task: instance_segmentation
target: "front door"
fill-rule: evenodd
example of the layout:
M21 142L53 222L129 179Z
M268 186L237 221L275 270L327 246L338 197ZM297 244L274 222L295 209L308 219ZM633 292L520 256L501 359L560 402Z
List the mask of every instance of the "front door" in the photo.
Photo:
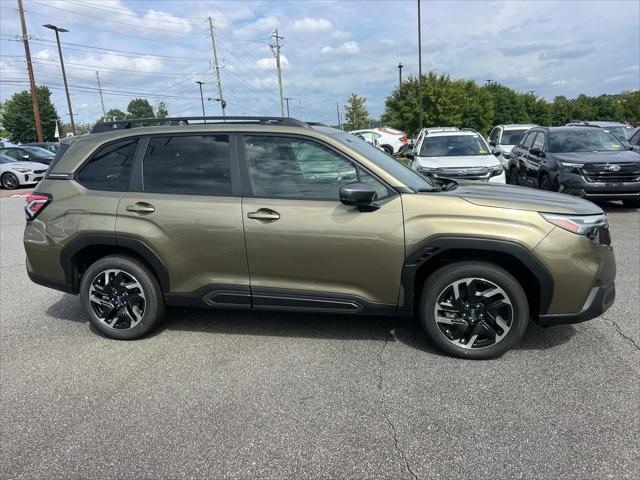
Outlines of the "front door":
M116 225L116 234L119 242L129 239L145 242L165 265L169 275L169 302L180 303L190 300L199 304L203 302L212 307L231 307L250 308L249 282L242 220L241 199L237 177L237 163L233 164L230 145L235 137L224 134L191 134L187 135L158 135L142 139L147 145L143 158L138 158L130 187L120 200Z
M269 135L247 135L244 139L244 155L246 162L241 165L248 179L248 189L242 207L249 266L253 306L258 309L285 308L298 310L385 313L392 313L397 303L404 255L404 235L401 197L361 167L335 150L317 141L301 137ZM363 182L375 187L380 208L374 211L363 212L354 207L346 206L339 201L339 186L355 181Z

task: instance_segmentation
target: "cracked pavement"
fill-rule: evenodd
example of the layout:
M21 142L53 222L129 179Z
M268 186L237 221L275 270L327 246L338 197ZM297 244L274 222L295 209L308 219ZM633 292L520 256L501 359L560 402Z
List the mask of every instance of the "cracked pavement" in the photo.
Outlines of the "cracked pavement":
M252 478L449 479L561 478L566 479L639 478L640 465L640 213L608 203L607 207L618 264L617 301L604 317L581 324L544 329L531 325L521 345L499 359L491 361L466 361L447 357L432 349L414 321L398 319L171 309L162 329L138 342L119 342L99 337L84 319L78 298L31 284L26 275L21 240L23 225L22 198L1 198L0 207L0 479Z

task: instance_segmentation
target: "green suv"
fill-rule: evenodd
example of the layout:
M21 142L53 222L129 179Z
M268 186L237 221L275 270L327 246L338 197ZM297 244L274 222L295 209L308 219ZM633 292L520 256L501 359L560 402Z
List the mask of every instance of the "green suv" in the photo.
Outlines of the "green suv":
M184 119L163 119L163 125L145 126L144 120L98 124L92 133L63 144L44 179L27 199L24 241L29 276L34 282L80 296L86 314L96 330L115 339L136 339L150 332L162 319L166 306L190 306L217 309L276 310L338 314L417 316L433 344L449 354L476 359L496 357L516 345L525 333L530 319L543 326L579 322L600 316L615 300L615 263L605 214L594 204L575 197L514 186L427 179L361 139L340 130L287 118L253 117L209 118L202 124Z

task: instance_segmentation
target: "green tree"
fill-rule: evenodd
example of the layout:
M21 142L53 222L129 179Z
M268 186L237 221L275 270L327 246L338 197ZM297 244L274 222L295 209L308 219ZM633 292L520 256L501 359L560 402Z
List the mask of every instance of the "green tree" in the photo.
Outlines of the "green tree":
M159 101L156 107L155 113L155 117L158 118L165 118L168 116L168 112L166 104L164 101Z
M497 125L499 124L522 123L528 123L530 119L526 109L524 95L519 94L510 88L496 83L481 87L490 94L493 100L494 108L494 114L493 123Z
M350 130L358 130L366 127L369 114L365 104L366 102L366 98L360 96L353 92L349 98L348 97L347 104L344 106L345 110L345 117L347 121L346 129Z
M109 110L108 110L105 116L99 120L106 121L123 120L127 119L127 114L124 112L118 109L111 109Z
M12 142L29 143L37 140L33 107L30 91L26 90L15 94L9 99L5 101L0 122L5 130L9 131L9 137ZM55 127L55 123L59 118L55 107L51 101L51 91L45 86L40 86L36 88L41 121L45 141L54 141Z
M141 98L135 98L129 102L127 109L128 114L128 118L154 118L154 113L153 109L147 99Z

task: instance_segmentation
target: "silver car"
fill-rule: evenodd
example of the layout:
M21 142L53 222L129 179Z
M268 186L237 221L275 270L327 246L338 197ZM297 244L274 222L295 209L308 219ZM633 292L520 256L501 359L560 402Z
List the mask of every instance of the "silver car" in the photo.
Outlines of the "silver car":
M44 176L48 168L47 165L35 162L25 161L19 161L0 153L0 183L3 188L11 190L19 187L25 185L37 184Z

